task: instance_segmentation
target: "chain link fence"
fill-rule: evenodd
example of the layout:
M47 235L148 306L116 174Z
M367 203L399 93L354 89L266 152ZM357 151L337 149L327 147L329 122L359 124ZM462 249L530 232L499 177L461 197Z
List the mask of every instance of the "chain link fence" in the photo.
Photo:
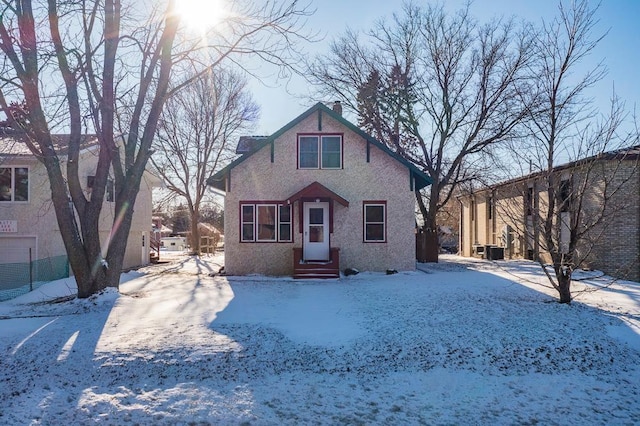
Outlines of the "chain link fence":
M67 255L31 260L32 255L27 248L24 253L12 249L0 248L0 301L9 300L34 290L47 282L67 277L69 276L69 264ZM18 259L25 260L18 262L11 262Z

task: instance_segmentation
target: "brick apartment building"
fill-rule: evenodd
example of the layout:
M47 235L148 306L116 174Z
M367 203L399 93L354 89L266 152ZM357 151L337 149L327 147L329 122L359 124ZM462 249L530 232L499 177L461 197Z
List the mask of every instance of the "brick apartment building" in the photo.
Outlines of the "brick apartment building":
M554 212L554 238L561 252L567 249L571 230L580 228L569 224L584 223L603 218L598 225L591 228L584 236L576 249L577 258L582 259L576 267L597 269L616 277L640 282L640 174L638 168L640 145L625 149L603 154L555 167L551 172L556 189L556 200ZM545 250L541 232L540 218L546 216L549 204L546 183L550 174L546 172L538 172L459 196L461 204L460 229L460 254L467 257L476 256L492 257L487 251L493 246L498 248L497 254L506 258L519 258L538 259L549 263L550 257Z

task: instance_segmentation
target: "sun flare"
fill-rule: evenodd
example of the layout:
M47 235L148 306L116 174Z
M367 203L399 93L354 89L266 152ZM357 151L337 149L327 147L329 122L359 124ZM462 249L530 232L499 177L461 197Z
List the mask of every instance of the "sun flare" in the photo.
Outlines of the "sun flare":
M184 23L187 28L194 31L203 32L219 24L224 18L227 12L224 6L225 0L176 0L176 11L181 17Z

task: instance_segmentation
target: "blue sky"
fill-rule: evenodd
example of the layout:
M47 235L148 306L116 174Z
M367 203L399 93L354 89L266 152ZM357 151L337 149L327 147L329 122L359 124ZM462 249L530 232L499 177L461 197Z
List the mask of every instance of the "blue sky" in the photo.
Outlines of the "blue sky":
M598 103L605 109L614 86L617 93L627 104L629 108L640 102L640 79L638 70L640 66L640 0L603 0L597 15L600 21L598 27L600 32L610 31L590 58L592 66L602 59L608 69L608 74L591 93ZM319 31L326 35L324 40L306 47L310 55L326 52L332 38L344 32L347 27L354 29L368 29L378 19L400 11L402 2L397 0L315 0L312 5L317 9L315 14L308 19L307 26L310 31ZM295 77L288 81L277 81L275 72L262 74L263 83L252 77L250 87L256 101L261 107L261 118L254 133L267 135L276 131L317 101L330 102L334 99L305 99L301 97L308 91L303 78ZM557 0L475 0L471 7L473 15L482 23L494 16L515 16L534 22L549 19L557 13ZM455 10L464 5L464 0L446 0L446 7ZM591 1L596 6L598 1Z

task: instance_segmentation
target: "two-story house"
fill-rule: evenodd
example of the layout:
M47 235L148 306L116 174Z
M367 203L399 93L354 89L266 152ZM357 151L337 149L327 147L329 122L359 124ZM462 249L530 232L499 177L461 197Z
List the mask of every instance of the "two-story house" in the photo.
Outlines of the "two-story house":
M207 183L225 194L225 272L232 275L261 274L302 278L338 277L341 269L349 268L372 271L415 270L415 191L431 184L431 178L341 116L341 105L337 102L332 109L319 102L269 137L241 138L237 149L241 156L210 178Z
M554 212L554 240L562 253L566 253L571 235L571 223L585 223L574 228L577 233L589 228L576 248L578 258L583 259L579 266L597 269L614 276L639 281L640 274L640 146L635 146L556 166L551 172L554 177L557 197ZM541 222L547 213L549 204L547 187L548 177L545 173L537 172L464 194L458 198L461 204L460 227L460 254L464 256L492 257L487 251L492 246L498 247L506 258L540 259L545 262L551 262L549 254L545 249ZM596 227L588 224L600 220Z
M22 139L25 135L9 129L2 129L0 133L0 292L22 287L32 281L46 281L63 277L73 273L69 268L65 249L60 233L51 199L49 182L45 168L28 149ZM160 180L150 173L145 173L137 200L123 265L127 269L149 263L149 243L152 212L151 188L160 185ZM92 183L97 163L98 141L94 136L87 136L82 144L79 172L85 193L90 197ZM115 213L113 186L108 187L100 220L100 237L103 244L107 244ZM66 156L65 149L68 139L67 135L54 135L53 139L62 165L62 170L66 170Z

